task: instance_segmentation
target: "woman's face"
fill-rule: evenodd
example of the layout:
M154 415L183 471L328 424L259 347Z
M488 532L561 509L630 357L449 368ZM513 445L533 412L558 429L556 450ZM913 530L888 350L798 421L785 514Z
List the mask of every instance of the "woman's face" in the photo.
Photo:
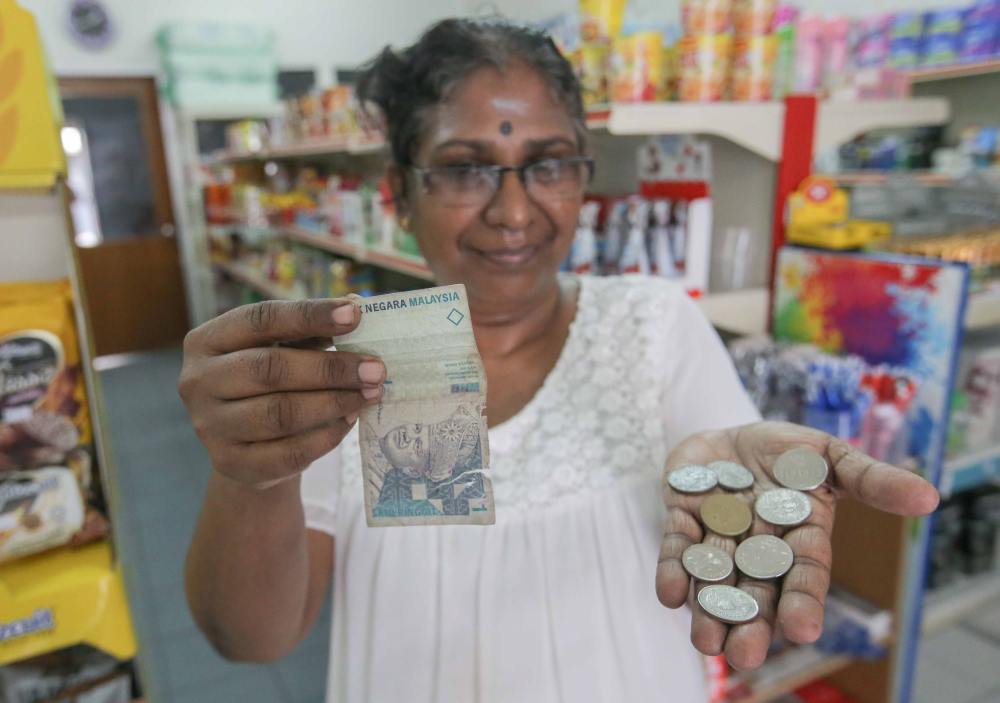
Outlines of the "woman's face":
M476 203L441 195L442 191L413 173L404 174L408 181L406 205L423 254L440 283L465 282L472 300L513 302L519 299L530 300L552 285L555 275L572 242L583 192L540 194L525 186L515 172L503 173L498 191ZM413 160L418 168L462 167L472 165L522 166L547 159L579 157L578 139L569 115L535 71L516 62L502 71L489 66L472 72L437 110Z

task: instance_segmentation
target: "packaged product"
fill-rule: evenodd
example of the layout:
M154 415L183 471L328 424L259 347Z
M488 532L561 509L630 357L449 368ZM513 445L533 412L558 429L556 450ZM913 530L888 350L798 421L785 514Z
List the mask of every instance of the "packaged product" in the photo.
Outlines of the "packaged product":
M0 285L0 471L29 468L74 462L84 484L89 483L89 448L92 438L80 352L68 281L34 283L17 283Z
M680 99L684 101L720 101L726 97L726 90L729 79L732 55L733 41L731 34L717 35L687 36L681 40L680 53L681 70L680 75Z
M851 58L850 41L852 26L851 20L846 17L835 17L827 20L824 24L824 43L825 49L824 80L826 89L832 93L847 84L851 79Z
M609 102L609 48L607 44L584 43L572 54L574 67L579 81L585 107L591 107L597 105L603 105Z
M892 20L891 14L860 19L857 24L858 35L855 52L855 64L861 68L883 68L888 62L891 40L889 31Z
M646 243L646 229L648 225L649 203L639 198L630 199L627 212L627 219L629 228L619 263L619 271L623 274L632 274L649 275L651 270Z
M597 265L597 251L596 228L601 204L597 202L587 202L581 207L579 221L570 256L571 269L574 273L581 274L594 273Z
M611 97L614 102L652 102L662 96L664 81L663 41L661 33L649 31L618 38L613 42L610 62L612 81Z
M581 23L580 30L583 42L608 42L618 37L623 22L626 0L579 0L580 18Z
M794 91L800 93L815 93L823 86L824 54L824 19L818 15L805 15L800 18L796 30L796 46Z
M764 35L771 34L774 24L774 17L778 5L777 0L734 0L733 9L733 19L736 36L757 35Z
M776 99L781 99L793 91L795 76L796 25L799 13L798 9L792 5L782 4L776 9L773 22L776 45L776 54L773 81L773 94Z
M78 483L71 470L61 467L48 467L29 471L17 471L0 474L0 563L43 551L66 544L83 525L85 510Z
M777 36L742 36L737 38L734 45L734 53L732 87L732 99L739 101L757 101L770 100L773 96L774 71L777 53Z
M731 32L733 28L733 0L682 0L682 25L685 33L691 35L719 34Z

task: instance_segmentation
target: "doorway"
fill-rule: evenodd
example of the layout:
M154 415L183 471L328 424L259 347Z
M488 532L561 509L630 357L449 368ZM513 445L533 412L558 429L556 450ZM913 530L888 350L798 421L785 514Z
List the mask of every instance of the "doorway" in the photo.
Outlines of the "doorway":
M155 81L152 77L126 78L61 78L58 83L66 122L62 135L68 163L68 183L73 194L70 209L98 356L146 351L180 344L189 327L189 323L161 130Z

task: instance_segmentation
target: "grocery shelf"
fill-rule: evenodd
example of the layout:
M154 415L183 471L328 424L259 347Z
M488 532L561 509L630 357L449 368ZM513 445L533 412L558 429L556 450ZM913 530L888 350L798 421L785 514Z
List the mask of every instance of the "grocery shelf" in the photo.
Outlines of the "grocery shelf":
M769 291L765 288L752 288L709 294L697 299L696 302L715 328L735 334L749 336L767 333Z
M276 232L290 240L353 259L359 262L398 272L423 280L434 282L433 275L422 258L395 252L380 251L379 249L355 245L333 236L314 232L300 227L281 227Z
M214 262L213 266L218 270L254 290L268 299L283 300L292 300L298 298L293 291L270 280L248 265L237 262Z
M943 497L947 497L953 494L981 486L1000 478L1000 444L990 448L955 458L946 461L942 471L939 490Z
M925 598L922 630L925 635L939 631L971 614L1000 597L1000 573L989 573L983 575L965 578L956 583L928 593Z
M588 124L596 128L605 127L613 135L685 134L705 134L723 137L771 161L780 161L785 104L781 102L726 102L708 103L663 102L655 103L610 104L606 114L594 111L588 118ZM941 98L850 101L824 101L819 104L815 145L816 153L829 150L865 132L877 129L943 124L950 116L949 102Z
M1000 59L935 68L918 69L907 72L907 76L911 83L920 83L960 78L995 73L1000 73Z
M966 329L971 330L985 329L991 327L1000 326L1000 291L991 290L970 295L967 307L965 323Z
M128 660L136 655L136 646L121 574L108 542L99 542L79 548L63 548L15 561L0 567L0 666L83 643L93 646L120 660Z
M241 161L274 159L343 154L362 155L382 153L387 146L383 140L332 139L324 138L304 140L300 142L264 148L257 150L221 150L204 159L205 165L218 165Z
M824 652L812 645L804 645L791 648L769 658L762 667L755 671L735 676L730 682L729 689L733 694L726 699L735 703L766 703L773 700L815 680L827 677L843 669L856 660L851 656Z

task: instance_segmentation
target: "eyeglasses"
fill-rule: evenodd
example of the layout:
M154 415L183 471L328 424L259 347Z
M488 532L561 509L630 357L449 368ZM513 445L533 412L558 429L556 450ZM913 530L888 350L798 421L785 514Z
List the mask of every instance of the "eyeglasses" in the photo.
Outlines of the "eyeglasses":
M538 201L549 201L566 199L580 196L592 180L594 173L594 161L587 157L573 157L544 159L516 167L480 164L473 164L425 168L411 167L427 193L434 196L443 206L450 207L484 206L494 198L499 189L504 173L511 172L517 174L529 196Z

